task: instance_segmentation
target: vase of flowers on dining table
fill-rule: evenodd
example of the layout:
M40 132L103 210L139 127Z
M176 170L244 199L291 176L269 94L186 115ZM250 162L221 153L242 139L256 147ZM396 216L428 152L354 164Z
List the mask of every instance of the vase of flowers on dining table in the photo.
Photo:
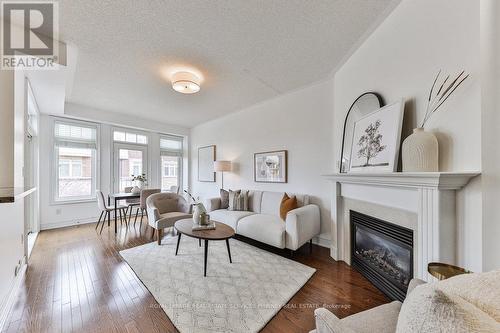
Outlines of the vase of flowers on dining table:
M135 194L136 194L140 193L142 189L146 186L147 182L146 174L145 173L136 176L131 174L132 180L134 183L135 184L131 192Z

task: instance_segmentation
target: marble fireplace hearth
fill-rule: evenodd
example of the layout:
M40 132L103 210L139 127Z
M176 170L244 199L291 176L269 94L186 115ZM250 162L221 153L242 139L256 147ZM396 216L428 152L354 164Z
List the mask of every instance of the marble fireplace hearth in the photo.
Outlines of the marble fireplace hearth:
M435 261L456 264L457 244L456 205L456 191L465 186L470 179L480 174L475 172L455 173L406 173L334 174L324 176L333 182L332 207L332 237L331 256L336 260L341 260L351 265L351 257L350 210L374 217L413 230L413 260L414 276L429 281L433 278L427 273L427 263Z

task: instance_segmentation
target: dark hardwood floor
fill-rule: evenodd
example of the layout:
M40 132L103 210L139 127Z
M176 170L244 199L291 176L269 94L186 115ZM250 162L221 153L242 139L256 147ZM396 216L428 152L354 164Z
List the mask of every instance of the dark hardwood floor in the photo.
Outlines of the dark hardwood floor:
M3 332L173 332L177 331L153 297L118 254L120 250L152 242L151 229L146 230L143 222L143 228L122 228L115 237L112 227L105 226L101 236L94 231L95 224L91 224L41 232L38 237L22 287ZM313 312L316 307L326 306L340 318L386 303L388 299L360 274L342 262L337 262L330 258L328 249L313 245L312 255L307 244L293 255L293 259L317 269L312 278L265 327L261 332L307 332L315 327Z

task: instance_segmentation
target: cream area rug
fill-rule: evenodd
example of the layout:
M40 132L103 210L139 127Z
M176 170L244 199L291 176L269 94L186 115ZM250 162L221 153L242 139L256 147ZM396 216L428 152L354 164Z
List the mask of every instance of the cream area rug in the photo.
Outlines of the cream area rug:
M314 274L315 269L257 248L234 239L230 240L231 252L233 263L229 263L228 255L225 241L209 241L207 277L203 277L203 242L200 248L197 240L183 235L178 253L175 257L175 249L177 237L165 239L160 247L156 242L121 251L120 253L158 302L178 330L183 333L193 332L258 332L291 298L308 280Z

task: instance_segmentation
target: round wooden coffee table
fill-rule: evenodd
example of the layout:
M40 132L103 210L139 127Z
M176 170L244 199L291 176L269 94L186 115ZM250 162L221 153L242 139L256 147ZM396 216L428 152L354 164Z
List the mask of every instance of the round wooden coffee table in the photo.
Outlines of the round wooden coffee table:
M200 240L200 247L201 245L201 240L204 240L204 275L206 278L207 266L208 244L208 240L225 240L226 242L229 258L230 263L232 263L229 241L229 238L233 237L235 233L234 229L227 225L216 221L210 221L215 223L216 229L210 230L202 230L192 231L193 221L190 217L189 219L183 219L176 222L174 226L178 233L178 237L175 255L179 254L178 253L180 241L183 234L190 237L196 238Z

